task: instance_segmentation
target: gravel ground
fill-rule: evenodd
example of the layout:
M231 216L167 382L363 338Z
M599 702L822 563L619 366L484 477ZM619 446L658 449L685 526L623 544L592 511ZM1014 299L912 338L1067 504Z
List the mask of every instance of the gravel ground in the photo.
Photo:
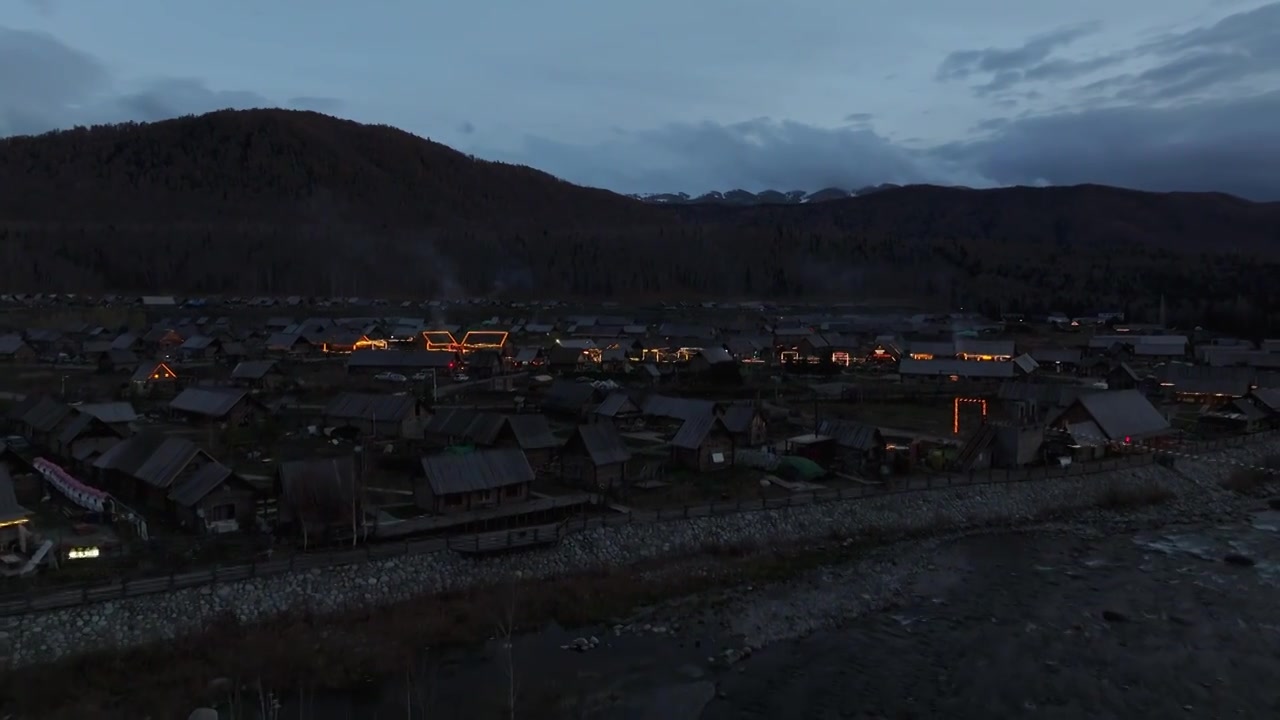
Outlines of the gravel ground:
M1260 510L1244 519L1142 529L1131 517L1118 524L1058 524L1020 532L994 532L889 546L852 563L818 569L780 586L735 589L664 605L621 625L572 632L557 628L519 639L515 648L522 695L530 701L520 718L591 718L595 720L824 720L828 718L1034 717L1045 718L1280 717L1280 619L1274 610L1280 572L1280 513ZM501 717L504 664L498 647L450 659L435 671L431 718ZM404 716L404 683L382 683L365 694L316 699L305 718Z
M843 619L833 629L770 645L719 678L719 694L701 716L707 720L946 717L1013 717L1064 718L1275 717L1280 715L1280 692L1272 681L1280 672L1280 619L1275 614L1280 518L1263 513L1251 524L1203 527L1100 538L1064 531L981 536L937 545L921 571L904 577L887 610ZM731 625L749 631L762 619L771 633L782 625L804 632L805 612L783 595L764 594L753 611L735 608ZM838 579L831 589L851 587ZM805 597L810 587L790 597Z

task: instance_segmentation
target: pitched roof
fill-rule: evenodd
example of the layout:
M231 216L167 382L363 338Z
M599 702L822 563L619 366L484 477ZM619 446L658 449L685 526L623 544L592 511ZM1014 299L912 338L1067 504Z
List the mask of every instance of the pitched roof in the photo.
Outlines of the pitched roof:
M1129 438L1146 438L1170 431L1170 423L1137 389L1081 395L1077 400L1110 441L1119 441Z
M410 416L416 407L417 399L410 395L397 395L345 392L335 397L327 405L323 413L324 417L348 420L353 419L371 419L377 422L398 422Z
M596 466L610 465L627 462L631 457L631 453L613 424L609 422L598 422L579 426L575 431L575 437L569 439L568 446L580 441L583 448Z
M276 369L276 361L267 359L265 360L249 360L238 363L231 373L231 377L235 379L250 380L256 380L261 379L271 372Z
M506 421L512 430L521 449L526 450L535 450L559 447L561 443L553 436L547 417L540 414L518 414L506 416Z
M78 405L77 410L81 413L92 416L105 423L112 424L120 424L133 422L138 419L138 414L130 402L106 402Z
M222 418L229 414L247 395L246 391L241 389L219 388L189 387L177 395L169 404L170 409L210 418Z
M670 442L672 446L684 449L694 450L700 448L712 432L717 429L726 433L729 432L720 417L712 412L709 412L686 419Z
M463 454L447 453L423 457L421 463L427 483L433 495L437 496L488 490L530 482L535 479L535 474L523 452L514 448L495 448Z
M234 475L231 469L217 462L209 462L202 466L195 472L174 487L168 495L168 499L184 507L192 507L202 500Z

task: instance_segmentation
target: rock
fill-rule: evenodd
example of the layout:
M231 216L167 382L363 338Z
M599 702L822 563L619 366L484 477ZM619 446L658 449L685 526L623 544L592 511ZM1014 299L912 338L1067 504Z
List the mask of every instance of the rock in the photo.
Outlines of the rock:
M1101 615L1104 620L1111 623L1121 623L1129 621L1129 617L1123 613L1113 610L1104 610Z
M193 710L188 716L188 720L219 720L219 716L217 710L210 708L204 707Z
M1243 567L1252 567L1256 565L1256 561L1252 558L1241 554L1232 553L1224 556L1223 561L1228 564Z

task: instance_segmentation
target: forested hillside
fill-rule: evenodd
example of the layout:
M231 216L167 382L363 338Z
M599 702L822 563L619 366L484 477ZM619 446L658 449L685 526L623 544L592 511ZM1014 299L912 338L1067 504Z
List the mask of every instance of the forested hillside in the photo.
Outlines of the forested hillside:
M99 127L0 141L0 223L4 268L0 280L11 291L85 291L392 296L487 294L611 297L926 297L942 305L1029 311L1154 308L1163 292L1174 315L1197 323L1207 314L1269 324L1280 308L1274 277L1280 239L1280 207L1211 194L1152 194L1097 186L972 190L911 186L821 203L773 206L659 205L572 185L532 169L482 161L392 128L362 125L313 113L274 111L225 111L152 124Z

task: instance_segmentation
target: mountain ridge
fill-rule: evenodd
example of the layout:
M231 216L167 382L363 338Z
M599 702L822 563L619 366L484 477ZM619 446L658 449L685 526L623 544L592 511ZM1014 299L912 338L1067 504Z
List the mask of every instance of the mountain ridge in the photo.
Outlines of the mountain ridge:
M1188 309L1219 301L1228 284L1253 312L1280 306L1280 297L1262 280L1280 248L1280 204L1260 204L1220 194L1160 194L1093 185L1050 188L957 189L923 185L883 188L849 197L794 203L644 202L605 190L579 187L535 169L485 161L400 130L299 111L224 111L154 123L105 126L0 140L1 282L12 291L155 291L417 296L527 295L596 298L921 296L942 305L1032 308L1148 304L1161 293L1185 298Z
M752 192L740 188L724 192L714 191L694 196L683 192L669 193L631 193L628 197L650 203L659 204L703 204L758 205L805 204L858 197L903 186L896 184L884 183L873 186L867 186L857 189L847 189L836 187L829 187L810 192L801 190L781 191L771 189L758 192Z

